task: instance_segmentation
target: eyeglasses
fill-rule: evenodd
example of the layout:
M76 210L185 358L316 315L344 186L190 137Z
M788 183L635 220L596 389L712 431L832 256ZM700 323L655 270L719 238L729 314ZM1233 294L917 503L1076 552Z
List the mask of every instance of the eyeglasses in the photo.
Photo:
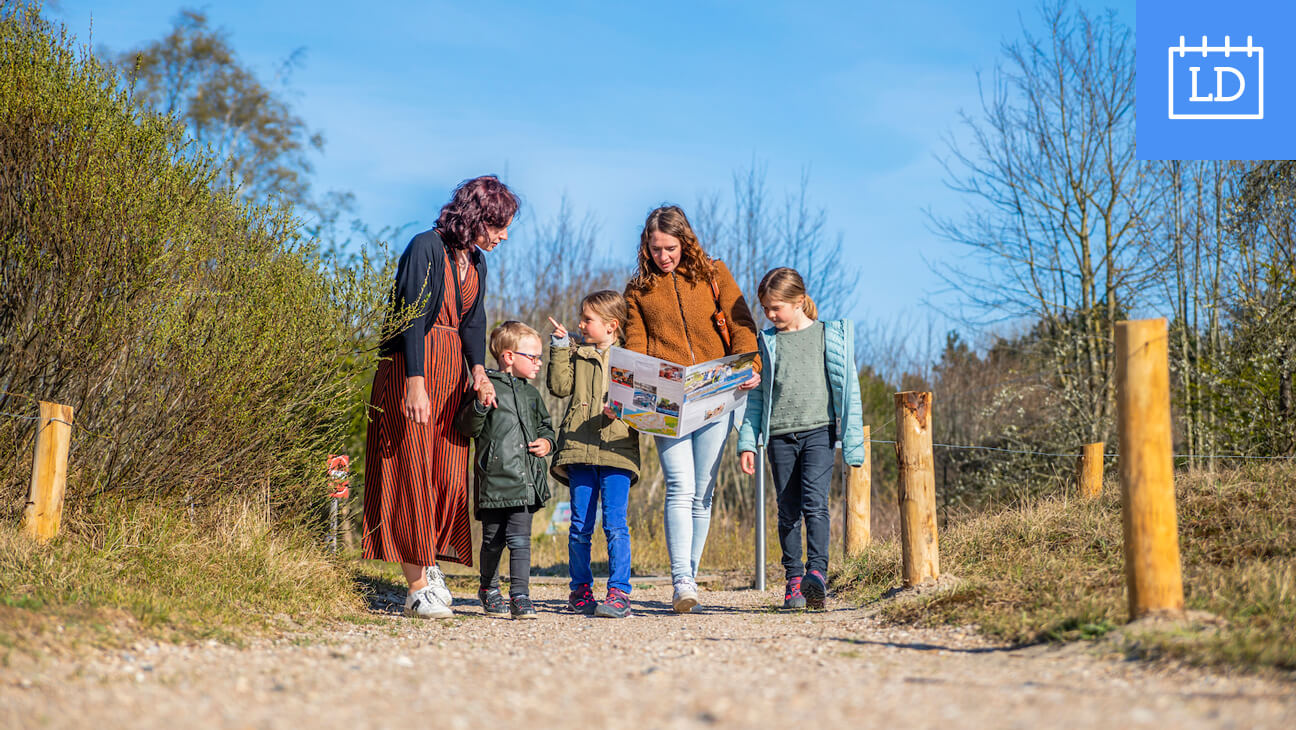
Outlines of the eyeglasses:
M534 354L517 351L510 351L516 355L528 358L534 363L539 364L542 360L542 354Z

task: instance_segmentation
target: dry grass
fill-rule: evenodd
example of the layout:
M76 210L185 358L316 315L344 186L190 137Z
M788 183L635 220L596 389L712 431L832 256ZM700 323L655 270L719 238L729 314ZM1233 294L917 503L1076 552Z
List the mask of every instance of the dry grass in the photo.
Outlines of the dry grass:
M706 575L720 575L728 586L749 586L754 578L754 522L726 509L717 496L700 571ZM654 576L669 575L669 557L666 545L662 510L664 497L660 493L646 498L632 491L630 523L632 544L632 573L637 576ZM543 575L567 575L567 533L563 529L552 535L545 534L552 506L538 514L534 524L532 551L533 572ZM777 509L772 489L768 489L766 508L766 567L768 581L782 583L783 577L777 527ZM841 565L843 544L842 529L843 519L840 495L834 494L830 506L830 569ZM593 569L596 577L607 575L606 542L600 526L596 526L592 542ZM875 504L873 531L890 534L895 531L893 508L888 504Z
M1086 502L1064 497L1043 500L1029 507L967 519L952 526L940 536L942 571L963 578L963 584L953 591L885 605L883 615L896 622L978 624L984 631L1010 641L1072 640L1100 636L1125 623L1127 614L1123 569L1119 486L1112 483L1101 500ZM1216 473L1179 474L1177 483L1181 547L1187 608L1213 613L1229 622L1219 631L1167 630L1138 633L1126 647L1141 656L1173 656L1197 663L1296 669L1296 466L1256 466ZM894 542L878 543L838 575L838 588L864 601L875 600L900 583L898 545Z
M753 561L753 526L729 517L717 515L713 519L703 560L702 573L731 575L740 574L751 575ZM630 518L632 553L632 574L636 576L656 576L669 575L669 560L661 514L645 512ZM568 534L566 529L558 529L552 534L548 533L553 503L538 513L533 520L532 574L546 576L566 576L568 572ZM606 577L608 571L606 541L600 525L596 525L591 542L592 567L596 578ZM768 559L771 565L777 565L779 556L773 513L771 507L767 545ZM450 576L476 575L476 569L446 563L443 567ZM473 521L474 556L480 545L480 524ZM502 569L507 570L507 552Z
M243 637L357 613L365 607L349 568L327 555L316 538L300 530L270 528L258 510L235 506L211 510L191 524L183 510L138 505L104 507L96 514L71 518L61 535L46 545L37 545L20 533L13 519L0 526L0 645L28 650L80 641L109 644L143 635L172 640L211 638L237 643Z
M753 561L752 527L733 520L713 519L703 560L703 573L731 573L745 570L750 572ZM631 523L632 574L637 575L669 575L669 557L666 545L662 516L658 515ZM535 571L543 575L566 575L568 567L567 543L568 537L566 530L558 530L555 535L539 534L533 539L532 558ZM591 550L595 575L607 575L606 542L600 525L596 527L592 540Z

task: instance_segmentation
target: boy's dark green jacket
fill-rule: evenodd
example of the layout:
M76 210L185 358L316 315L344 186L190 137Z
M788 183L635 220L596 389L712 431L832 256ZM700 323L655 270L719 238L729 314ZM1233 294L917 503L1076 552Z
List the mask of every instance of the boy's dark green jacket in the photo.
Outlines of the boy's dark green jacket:
M551 340L547 382L550 393L559 398L572 397L562 423L560 441L551 471L554 477L564 484L569 484L567 466L577 464L618 468L631 472L631 485L638 481L640 472L639 433L631 429L621 419L610 419L603 414L604 397L608 387L608 352L601 353L590 344L572 347L569 339Z
M492 369L487 374L495 386L497 406L483 411L469 392L455 422L456 430L476 440L476 455L474 475L474 513L480 519L480 510L524 506L534 513L550 498L546 459L532 455L526 445L537 438L548 439L552 454L556 438L547 409L539 391L527 381Z

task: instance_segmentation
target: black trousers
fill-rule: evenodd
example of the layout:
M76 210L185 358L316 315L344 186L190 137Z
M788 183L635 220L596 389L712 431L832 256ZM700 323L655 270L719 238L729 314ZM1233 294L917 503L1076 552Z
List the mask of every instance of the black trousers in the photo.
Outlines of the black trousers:
M770 437L768 450L778 503L778 527L786 578L804 576L807 570L818 570L826 577L828 564L830 519L828 505L834 459L833 436L831 426ZM806 562L802 562L801 523L804 518L806 535Z
M480 553L480 585L482 589L499 588L499 565L505 546L510 550L510 596L529 595L529 584L532 513L525 507L480 510L482 525L482 541Z

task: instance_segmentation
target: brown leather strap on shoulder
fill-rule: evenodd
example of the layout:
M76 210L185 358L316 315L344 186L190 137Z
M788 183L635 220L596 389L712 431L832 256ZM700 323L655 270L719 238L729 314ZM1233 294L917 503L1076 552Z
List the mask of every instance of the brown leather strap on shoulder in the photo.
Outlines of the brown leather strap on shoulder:
M709 282L715 302L716 310L712 318L724 344L726 355L732 354L732 346L730 332L727 323L727 319L720 302L720 292L718 284L714 277L710 277Z

